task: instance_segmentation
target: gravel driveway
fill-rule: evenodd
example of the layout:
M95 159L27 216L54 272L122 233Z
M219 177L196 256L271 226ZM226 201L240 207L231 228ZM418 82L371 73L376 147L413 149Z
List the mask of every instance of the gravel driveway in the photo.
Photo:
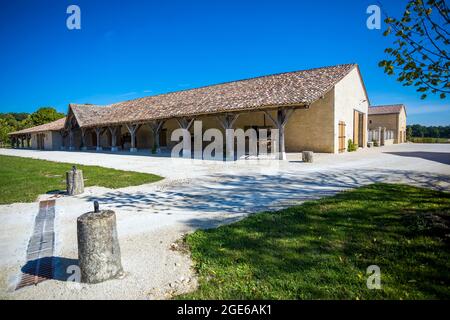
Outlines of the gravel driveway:
M172 244L184 234L199 228L208 228L235 221L251 213L266 210L274 210L305 201L335 194L340 191L375 182L399 182L450 191L450 145L438 144L404 144L366 150L340 155L316 154L314 164L301 163L299 154L290 154L287 161L242 161L227 163L150 156L144 153L133 154L121 154L0 149L0 155L11 155L89 165L99 165L112 168L159 174L167 178L157 183L114 190L96 187L88 188L84 194L76 197L57 197L56 204L55 233L56 237L55 278L39 284L14 291L25 261L26 248L33 229L34 219L38 211L38 203L0 205L0 297L6 299L49 299L53 298L70 299L165 299L176 293L191 290L196 287L196 280L191 268L191 262L188 256L176 250ZM122 261L127 274L124 279L89 285L67 282L67 267L77 264L76 229L76 218L84 212L91 211L93 200L98 200L102 208L116 210ZM50 195L43 195L41 199L48 199Z

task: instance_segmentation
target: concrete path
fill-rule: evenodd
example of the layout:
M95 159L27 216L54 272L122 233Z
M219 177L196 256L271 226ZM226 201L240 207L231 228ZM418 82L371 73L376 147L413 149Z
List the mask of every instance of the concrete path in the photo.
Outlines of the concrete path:
M318 154L314 164L301 163L299 154L290 154L287 161L240 161L232 163L154 157L142 153L133 155L83 152L61 152L0 149L0 154L92 165L159 174L167 178L158 183L115 190L100 188L89 188L85 194L74 197L62 197L56 200L57 218L55 227L57 240L57 253L65 268L71 263L76 264L76 217L92 209L92 202L97 199L103 208L115 210L117 215L119 238L122 248L124 268L130 272L126 280L116 280L94 286L82 285L82 290L72 290L67 282L54 280L45 282L34 288L25 288L14 293L6 291L16 280L13 276L24 262L21 256L25 251L23 238L35 211L35 204L16 204L0 207L0 248L1 288L7 298L52 298L56 297L73 298L165 298L172 291L178 292L192 288L196 280L190 269L190 260L176 252L169 250L171 243L184 233L200 228L214 227L220 224L235 221L253 212L278 209L305 201L335 194L340 191L375 182L398 182L450 191L450 145L425 145L406 144L362 150L354 153L338 155ZM65 271L63 267L59 280L64 280ZM184 283L180 278L193 280ZM12 229L18 230L13 233L8 231Z

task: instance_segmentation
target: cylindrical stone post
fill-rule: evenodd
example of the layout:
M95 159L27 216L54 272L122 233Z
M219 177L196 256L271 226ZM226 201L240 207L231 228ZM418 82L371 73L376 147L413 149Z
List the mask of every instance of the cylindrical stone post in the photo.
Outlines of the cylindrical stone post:
M313 161L313 152L311 151L303 151L302 154L302 160L303 162L312 163Z
M71 195L75 195L82 194L84 191L84 183L82 170L79 170L74 168L71 170L66 172L66 182L67 194L73 196Z
M102 210L98 212L89 212L80 216L77 220L78 256L81 275L81 281L85 283L99 283L110 279L122 277L124 273L121 262L121 256L117 233L115 212L110 210Z

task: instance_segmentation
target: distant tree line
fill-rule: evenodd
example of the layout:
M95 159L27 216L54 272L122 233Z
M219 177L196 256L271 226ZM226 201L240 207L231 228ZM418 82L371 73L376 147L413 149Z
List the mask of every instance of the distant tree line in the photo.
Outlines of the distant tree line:
M407 135L408 139L413 137L428 138L445 138L450 139L450 126L425 126L417 124L413 124L415 125L408 125L407 128Z
M10 145L10 140L8 134L13 132L40 125L54 121L64 117L65 115L62 113L57 112L55 108L51 107L43 107L32 113L0 113L0 145Z

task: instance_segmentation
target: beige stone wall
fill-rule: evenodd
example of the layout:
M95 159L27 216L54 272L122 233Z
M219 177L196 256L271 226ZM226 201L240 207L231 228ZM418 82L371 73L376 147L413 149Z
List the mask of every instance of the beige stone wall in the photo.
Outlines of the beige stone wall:
M52 143L51 149L54 150L60 150L60 149L62 145L62 138L60 133L58 132L52 131L51 133L50 131Z
M44 149L47 150L52 150L53 142L52 143L53 138L51 132L45 132L44 135Z
M252 112L241 114L235 123L235 128L245 129L247 127L252 126L267 127L274 128L273 123L269 117L263 112L259 111L260 112ZM268 112L271 114L274 119L276 119L276 113L277 112L273 111Z
M399 124L398 123L399 132L402 132L402 141L398 141L397 143L401 143L406 142L406 134L407 118L406 113L404 109L401 111L398 118Z
M172 132L180 127L178 123L175 119L170 119L164 123L163 128L167 130L166 141L167 139L166 144L169 149L171 149L175 144L176 146L177 142L171 141L171 136Z
M33 149L37 149L38 145L37 147L37 135L33 133L32 135L31 133L31 139L30 141L32 150Z
M59 133L54 131L46 131L48 132L43 132L44 136L44 150L59 150L62 144L62 139ZM38 148L37 139L37 133L32 133L30 142L31 146L32 149L36 149ZM26 140L24 143L25 147L26 145Z
M333 127L334 121L333 107L334 101L334 90L331 90L324 98L312 104L309 109L300 109L296 110L290 119L286 127L286 134L285 138L286 152L293 152L310 151L328 153L334 153L334 131Z
M147 149L151 150L153 145L153 135L149 125L145 124L140 127L137 133L137 146L135 146L139 149Z
M86 134L86 143L89 148L95 148L96 146L96 144L94 144L95 140L94 137L96 134L94 130L93 129L89 129Z
M246 129L250 126L269 127L273 127L271 120L262 111L253 112L241 113L236 121L234 125L234 129ZM202 129L203 133L207 130L212 128L219 129L225 138L225 132L221 124L217 119L216 116L202 116L195 119L197 121L202 121ZM167 145L171 148L179 141L171 141L171 136L174 130L179 129L179 125L177 121L172 119L165 122L163 128L167 130ZM194 125L193 123L190 129L191 134L195 133L194 132ZM276 117L275 111L271 111L272 116ZM204 142L205 147L210 142Z
M406 114L403 108L400 114L387 114L369 115L369 129L375 129L379 127L384 127L388 130L394 131L394 138L393 143L401 143L405 142L406 132ZM402 137L402 141L400 141L400 134ZM399 133L402 132L402 134Z
M110 133L108 129L107 129L103 131L103 133L100 137L101 146L106 148L111 146L111 138Z
M368 124L369 129L375 129L379 127L384 127L388 130L398 131L398 118L397 114L379 114L377 115L370 115L369 118L369 126Z
M339 121L345 122L346 126L346 132L345 145L347 148L347 143L348 139L353 139L354 115L354 109L365 114L366 118L365 124L363 130L367 133L367 119L369 104L368 98L365 92L363 83L357 69L355 68L335 86L334 95L334 106L335 104L334 113L334 143L333 152L337 153L339 148L338 133L339 128L338 127ZM363 143L363 146L366 147L367 143L367 134Z

